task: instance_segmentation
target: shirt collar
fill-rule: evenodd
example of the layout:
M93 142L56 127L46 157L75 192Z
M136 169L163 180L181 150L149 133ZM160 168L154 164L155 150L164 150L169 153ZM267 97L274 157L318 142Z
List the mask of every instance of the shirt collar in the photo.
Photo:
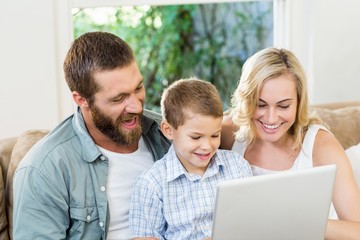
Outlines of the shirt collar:
M203 177L190 175L185 169L176 155L173 145L171 145L168 152L165 156L165 160L167 175L167 182L169 182L173 181L179 177L183 175L185 175L188 179L193 181L198 179L210 177L216 174L217 174L224 164L223 159L221 159L217 153L215 153L210 164L209 165Z
M74 113L73 122L74 130L78 136L81 144L81 148L77 150L82 151L81 154L86 161L91 162L96 160L101 154L101 153L95 144L92 138L89 134L84 121L80 108L78 107L76 112Z
M103 155L101 153L95 144L86 127L85 124L81 111L80 107L77 107L77 111L74 113L73 122L74 129L76 133L79 137L82 147L81 146L82 154L82 155L86 161L90 162L94 161L101 155ZM156 117L156 114L154 113L149 112L148 110L144 110L144 114L142 118L142 134L143 136L149 133L152 126L156 125L156 121L146 116L148 115Z

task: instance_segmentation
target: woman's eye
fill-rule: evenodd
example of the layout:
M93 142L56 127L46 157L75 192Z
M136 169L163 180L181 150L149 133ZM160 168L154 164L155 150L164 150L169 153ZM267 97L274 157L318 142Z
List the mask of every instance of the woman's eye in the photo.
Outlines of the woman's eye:
M283 109L285 109L289 107L289 105L280 105L279 107Z

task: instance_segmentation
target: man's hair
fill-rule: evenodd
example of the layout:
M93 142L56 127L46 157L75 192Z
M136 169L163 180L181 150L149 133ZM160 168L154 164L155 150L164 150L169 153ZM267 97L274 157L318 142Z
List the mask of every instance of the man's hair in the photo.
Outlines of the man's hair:
M217 90L216 87L209 82L193 78L183 79L176 81L163 91L161 102L161 109L163 118L173 127L176 129L180 126L183 125L188 118L190 113L200 114L206 116L210 116L216 118L223 116L223 111L221 99Z
M133 52L130 46L123 40L119 37L113 34L105 32L90 32L82 35L74 41L66 56L63 67L66 81L71 91L77 91L82 97L86 98L89 102L93 102L93 96L99 89L95 81L94 76L95 73L101 71L113 70L113 69L126 67L135 61Z

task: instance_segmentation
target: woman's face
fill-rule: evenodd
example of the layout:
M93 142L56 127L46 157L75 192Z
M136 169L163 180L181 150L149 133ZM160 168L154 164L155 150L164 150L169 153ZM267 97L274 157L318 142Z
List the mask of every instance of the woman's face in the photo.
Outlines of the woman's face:
M257 137L264 141L275 142L287 137L288 131L294 123L296 118L297 104L298 101L297 96L296 83L292 76L288 74L282 74L284 75L267 80L264 84L260 92L259 99L259 104L256 108L252 121L256 129Z

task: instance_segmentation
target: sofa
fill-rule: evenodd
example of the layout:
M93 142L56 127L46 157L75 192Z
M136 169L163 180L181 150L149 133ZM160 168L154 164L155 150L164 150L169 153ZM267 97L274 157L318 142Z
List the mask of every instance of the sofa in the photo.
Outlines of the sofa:
M25 154L36 142L47 134L50 131L46 129L34 129L26 131L17 137L13 137L0 140L0 214L0 240L12 239L12 214L13 204L12 191L13 175L17 166ZM310 107L310 113L321 118L345 149L353 168L358 185L360 186L360 126L360 101L356 102L343 102L313 105Z

